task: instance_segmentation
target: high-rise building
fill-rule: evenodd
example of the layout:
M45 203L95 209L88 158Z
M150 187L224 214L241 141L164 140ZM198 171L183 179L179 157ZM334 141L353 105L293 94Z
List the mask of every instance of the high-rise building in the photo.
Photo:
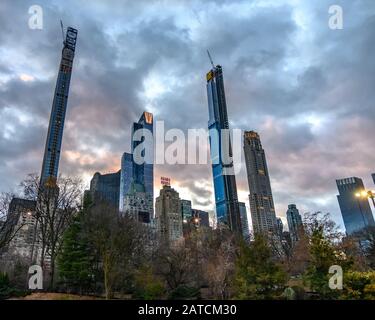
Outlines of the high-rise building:
M288 204L288 209L286 213L289 232L291 239L292 242L294 243L299 240L300 236L300 232L302 231L303 225L302 218L295 204Z
M190 200L186 200L182 199L180 200L181 204L181 210L182 218L184 222L186 221L190 221L192 217L192 205Z
M161 243L164 245L172 245L177 243L183 239L183 224L181 212L181 205L179 195L179 193L168 185L164 185L160 191L160 195L156 199L155 207L156 215L156 222L157 228Z
M124 210L120 213L127 215L140 222L145 223L150 223L152 219L153 211L153 200L149 194L145 192L145 189L143 185L132 182L129 190L124 199Z
M42 186L51 179L52 183L57 180L58 173L59 162L63 135L64 124L66 113L69 92L72 69L77 37L77 30L70 27L68 27L65 38L57 81L55 90L50 118L48 131L43 161L41 177L41 184Z
M15 255L23 257L27 259L31 259L31 251L33 243L35 230L35 225L36 221L35 214L36 201L17 198L13 198L9 205L7 218L2 229L1 230L0 239L6 239L10 240L6 252L11 255Z
M192 209L192 220L194 224L194 225L199 226L210 227L209 220L209 213L205 211L196 209Z
M229 126L224 86L222 67L218 65L208 72L206 77L207 83L207 89L209 116L208 128L210 131L210 150L212 165L216 210L217 224L226 224L232 230L240 233L242 231L240 217L235 176L233 170L233 163L226 161L224 155L232 156L232 152L230 143L227 144L228 150L223 149L224 144L223 141L222 130L229 130Z
M240 215L241 219L242 233L244 239L247 240L250 238L249 224L248 223L246 206L245 203L241 202L239 202Z
M121 160L121 167L120 186L119 207L120 211L123 212L124 210L124 203L125 197L128 193L130 189L131 184L133 180L133 161L132 154L128 153L124 153Z
M120 180L121 172L119 171L115 173L101 174L98 172L95 173L90 183L90 188L91 198L94 203L99 202L106 202L114 207L118 208L119 200Z
M337 187L340 194L337 196L342 216L346 230L347 235L351 235L358 231L360 231L369 226L375 226L374 218L368 201L368 198L356 197L356 193L359 193L365 190L364 185L362 179L355 177L347 178L336 180Z
M136 183L143 184L146 192L150 194L153 199L153 141L146 141L143 135L141 141L132 141L133 167L133 179ZM141 130L148 131L148 135L149 134L153 135L153 115L148 112L143 112L142 116L140 117L139 121L133 124L133 137L136 130ZM135 158L135 150L142 142L144 147L141 153L143 158L145 156L145 162L141 164L138 164ZM146 154L146 152L149 156L149 159Z
M280 238L281 239L282 239L284 228L284 226L281 218L277 217L276 219L277 223L277 232Z
M375 185L375 172L374 174L373 172L372 177L374 183Z
M265 152L262 146L258 133L251 131L245 131L244 136L244 149L247 173L248 183L250 192L249 197L250 208L254 233L262 233L266 234L271 233L277 233L277 223L271 187L269 173L266 160Z
M133 123L132 134L133 138L136 132L142 133L139 142L137 139L132 139L131 149L132 153L124 153L122 157L121 166L121 175L120 196L119 205L120 211L124 211L124 200L129 190L131 183L133 182L138 185L143 185L146 193L153 199L154 195L153 187L154 183L153 170L153 156L154 152L153 145L153 141L145 139L145 135L153 136L153 114L148 112L143 112L143 113L138 122ZM142 164L141 162L141 157L145 160ZM138 147L141 148L139 153Z

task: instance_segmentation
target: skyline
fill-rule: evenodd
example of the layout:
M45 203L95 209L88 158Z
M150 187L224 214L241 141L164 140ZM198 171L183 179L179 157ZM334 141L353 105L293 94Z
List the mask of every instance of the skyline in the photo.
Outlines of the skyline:
M347 15L344 30L332 31L326 26L328 3L316 5L321 18L311 23L320 24L319 32L328 32L318 54L326 58L328 53L334 53L330 60L314 66L302 51L293 56L290 52L297 43L278 43L278 37L287 38L295 33L313 30L298 24L298 19L289 21L290 16L275 16L274 12L289 13L288 8L273 7L255 8L256 14L240 17L234 15L230 5L214 6L218 13L228 20L233 37L225 33L221 26L208 26L214 34L224 32L223 38L232 39L232 49L218 39L207 42L215 62L223 65L230 125L245 130L255 130L260 133L267 156L277 215L285 218L288 203L296 203L301 212L318 210L331 212L336 222L342 224L336 197L336 179L354 176L363 178L368 189L372 186L370 165L374 159L370 147L373 133L371 108L373 75L374 65L370 58L374 45L370 43L373 21L358 21ZM116 23L110 23L104 31L99 29L100 16L80 20L80 14L72 12L68 2L62 6L67 13L62 15L63 21L79 29L81 38L77 51L60 166L60 173L83 175L87 182L97 170L102 173L115 172L119 169L122 152L128 152L132 124L143 110L153 112L156 118L166 121L167 127L186 129L190 127L206 128L208 115L205 93L205 73L209 63L205 52L206 48L195 39L200 28L206 28L200 22L208 12L198 4L195 13L185 14L186 21L172 18L153 20L152 9L145 9L144 17L151 20L139 30L131 31L132 23L139 27L136 17L116 31ZM57 73L56 62L60 53L61 39L59 28L59 5L52 1L53 5L41 4L45 11L45 26L43 30L26 30L28 3L22 6L1 3L0 10L19 10L25 14L7 13L4 17L16 17L16 21L4 23L5 30L18 24L18 28L0 35L2 55L0 59L0 113L6 124L0 131L0 156L1 192L13 187L29 172L39 172L48 123L48 117ZM160 176L171 176L173 185L183 198L191 199L195 208L214 209L211 169L209 164L202 166L155 166L155 179L158 183ZM247 178L237 177L239 200L248 204ZM266 17L275 19L277 37L269 43L273 28L257 31L257 22L270 23ZM350 46L350 40L367 51L361 53L335 52ZM240 26L243 21L248 21L247 31L250 35L244 40ZM151 40L160 42L156 53L148 54ZM350 33L363 27L363 31L357 39L346 39ZM184 14L173 6L162 15ZM293 57L296 61L306 59L308 67L293 65ZM356 14L371 15L371 10L365 13L357 2ZM276 106L279 102L292 105L288 111ZM28 41L13 41L19 31ZM296 87L285 82L283 75L296 82ZM254 41L260 35L256 33L263 33L265 43ZM349 140L356 142L355 151L347 146ZM311 45L321 45L322 33ZM83 16L90 14L98 3L94 3ZM344 60L348 62L342 70L337 70ZM19 50L17 60L9 54ZM137 4L132 4L127 10L137 10ZM338 76L350 82L334 81ZM125 40L116 46L113 39ZM192 197L186 197L187 189L191 190ZM302 112L297 108L300 101L303 105ZM185 23L188 30L184 33L181 29ZM252 55L247 54L247 45L252 51ZM345 1L341 1L347 7L353 6ZM129 49L139 51L139 57ZM251 43L257 43L258 48L251 47ZM92 29L98 31L93 38ZM184 106L179 111L175 105ZM245 104L247 119L243 114ZM181 31L185 38L179 39ZM354 104L357 98L361 105ZM95 51L99 46L103 51ZM176 117L168 119L168 114ZM319 161L312 162L315 156ZM156 182L155 189L160 189Z

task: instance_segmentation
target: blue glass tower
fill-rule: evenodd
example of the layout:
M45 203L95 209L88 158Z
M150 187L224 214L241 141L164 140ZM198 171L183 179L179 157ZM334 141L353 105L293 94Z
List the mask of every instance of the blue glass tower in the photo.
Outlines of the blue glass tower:
M41 179L41 187L48 181L55 182L58 174L58 170L63 134L64 124L68 99L71 76L77 36L77 30L70 27L68 27L64 43L58 76L55 90L46 143L42 168Z
M129 191L132 184L143 186L148 198L153 199L154 196L153 185L154 180L153 175L153 141L145 141L144 135L138 142L134 138L134 133L140 130L147 130L150 135L153 136L153 114L144 111L138 122L133 123L132 134L133 138L131 147L132 153L124 153L121 162L121 173L120 196L119 205L120 211L124 211L124 200ZM137 163L134 153L135 149L143 142L143 148L140 154L147 160L143 163ZM146 151L151 156L150 160L145 154Z
M145 151L146 151L153 155L153 141L145 141L144 137L139 141L132 141L133 167L133 176L134 182L139 184L144 185L146 193L153 196L153 163L149 163L146 161L142 164L137 164L134 160L134 150L140 143L145 143L144 149L142 152L142 156L145 156ZM153 115L148 112L143 112L142 116L140 117L139 121L133 124L133 135L138 130L148 130L152 136L153 132Z
M364 185L362 179L355 177L347 178L336 180L336 182L339 193L337 196L347 235L352 235L357 232L361 231L369 226L374 227L375 223L369 203L367 197L361 198L356 197L356 193L359 193L365 190Z
M128 194L131 185L133 180L133 161L132 154L128 153L124 153L121 160L121 171L120 188L120 192L119 207L120 211L124 211L124 199L126 194Z
M215 196L217 222L228 225L231 230L241 233L241 224L235 176L234 174L228 174L233 167L233 163L226 163L223 158L222 146L222 137L221 135L222 129L229 129L227 110L224 87L222 67L218 65L208 72L206 77L207 83L208 106L209 112L209 118L208 127L210 131L210 148ZM231 147L229 143L229 150L223 150L227 152L232 157Z

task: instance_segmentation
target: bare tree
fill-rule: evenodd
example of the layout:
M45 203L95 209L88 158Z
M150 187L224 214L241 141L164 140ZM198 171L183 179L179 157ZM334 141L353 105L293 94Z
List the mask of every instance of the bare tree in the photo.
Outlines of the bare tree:
M237 238L228 230L217 229L212 231L211 235L207 240L203 249L204 250L202 264L206 266L203 270L204 278L209 287L214 298L227 299L230 297L235 267L235 263L237 246Z
M102 266L104 281L105 294L107 299L113 298L115 290L122 283L124 279L132 275L136 270L140 268L146 255L147 235L147 230L137 221L128 216L120 216L117 208L105 203L100 203L90 208L85 217L84 222L84 231L88 240L98 255Z
M169 247L160 248L158 252L158 256L157 263L158 268L157 272L165 281L170 291L176 290L179 286L188 284L191 278L192 272L192 258L188 249L182 243L177 245Z
M55 265L56 259L61 247L62 241L62 237L64 233L70 225L75 214L79 211L80 207L82 192L81 182L80 179L60 177L56 180L51 179L42 186L40 183L40 179L36 174L31 174L20 184L23 188L25 197L30 200L36 200L36 206L34 214L36 219L35 234L35 239L34 244L38 243L40 245L36 250L35 245L33 254L37 253L40 254L40 259L42 266L46 265L47 256L50 263L50 286L52 289L54 285Z
M10 212L10 206L11 202L16 196L12 193L8 193L4 192L0 194L0 252L10 243L26 223L26 220L20 219L20 215L27 214L27 212L22 212L14 213Z

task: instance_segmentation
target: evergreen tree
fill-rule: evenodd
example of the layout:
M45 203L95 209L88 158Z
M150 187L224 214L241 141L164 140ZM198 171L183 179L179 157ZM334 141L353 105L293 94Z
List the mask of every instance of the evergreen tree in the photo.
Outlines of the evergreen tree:
M67 289L78 292L81 294L88 291L91 288L95 281L96 276L95 265L95 257L87 239L82 231L82 221L84 212L81 212L74 220L70 227L64 235L61 253L58 258L59 275L61 283L65 285Z
M271 248L269 246L266 239L260 235L256 235L254 241L249 245L245 243L240 244L239 253L236 263L235 284L235 295L237 299L274 299L280 297L284 289L287 278L286 274L281 267L273 260Z

